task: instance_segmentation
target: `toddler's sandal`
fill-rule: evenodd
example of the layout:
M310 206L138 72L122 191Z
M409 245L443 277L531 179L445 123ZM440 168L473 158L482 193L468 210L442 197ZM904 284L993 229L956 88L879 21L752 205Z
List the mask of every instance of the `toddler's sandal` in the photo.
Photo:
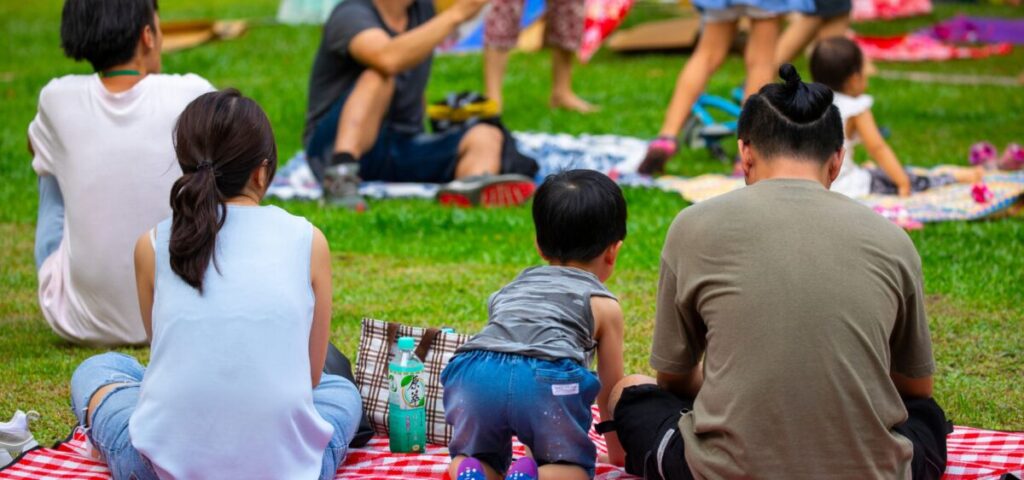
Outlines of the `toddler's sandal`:
M647 152L645 157L638 169L638 173L646 175L653 175L663 173L665 165L670 158L678 151L678 143L676 138L667 136L660 136L649 143Z

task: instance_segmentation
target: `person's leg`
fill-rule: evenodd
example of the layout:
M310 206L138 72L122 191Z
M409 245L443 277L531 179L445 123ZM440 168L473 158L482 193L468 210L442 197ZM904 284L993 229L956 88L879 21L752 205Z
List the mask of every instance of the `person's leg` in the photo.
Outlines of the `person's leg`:
M495 0L490 3L490 9L486 15L485 19L484 42L485 46L484 57L484 73L485 95L496 102L500 109L503 105L502 86L510 52L515 46L518 40L520 22L524 0Z
M984 168L980 166L976 166L972 167L952 167L948 169L941 169L938 173L949 176L957 183L974 183L981 182L984 178Z
M458 144L457 162L454 174L455 179L472 176L483 175L493 175L499 173L501 165L501 151L504 137L502 131L493 125L485 124L478 124L469 128Z
M774 53L776 66L790 62L797 57L812 40L820 38L820 33L826 21L820 17L812 15L796 14L795 18L789 23L780 37Z
M624 378L612 388L609 399L609 407L613 412L614 429L626 453L625 466L626 472L652 479L675 480L689 480L693 478L685 459L683 442L677 426L681 416L693 408L693 400L680 398L659 388L653 378L641 375L631 375Z
M452 436L448 447L452 460L449 467L449 477L456 479L460 465L468 456L482 462L488 480L501 479L500 475L507 470L512 458L511 442L512 432L508 423L508 412L518 406L508 404L515 392L511 391L509 379L512 355L482 351L473 351L456 355L442 372L440 379L443 389L446 422L452 426Z
M778 68L774 60L775 48L779 32L779 17L770 18L752 18L749 35L744 55L747 76L744 90L744 99L757 92L760 88L774 79Z
M332 426L334 430L333 434L324 453L320 480L333 479L338 467L345 459L349 445L357 431L362 415L362 403L358 390L352 382L338 375L324 374L318 386L313 389L313 400L314 406L320 416Z
M676 152L678 148L677 136L690 115L694 104L703 92L711 76L723 63L728 53L737 28L736 10L730 9L722 11L705 12L703 20L704 24L703 31L693 54L680 72L658 136L649 145L644 159L638 168L638 173L646 175L655 175L663 172L666 163Z
M64 217L65 213L63 196L56 177L49 175L43 175L38 178L39 202L37 213L37 221L34 253L35 257L36 270L38 271L42 264L59 246L62 240L64 231Z
M75 370L71 382L71 404L79 424L86 429L87 436L101 459L106 462L114 478L156 479L156 475L150 463L132 446L128 433L128 422L138 403L140 385L145 369L134 357L112 352L88 358Z
M581 45L585 18L584 0L550 0L547 4L544 44L551 47L552 77L552 87L550 101L550 106L554 108L563 108L584 113L595 112L597 108L576 95L572 86L572 68L576 52Z
M911 466L913 480L937 480L941 478L947 464L947 451L946 436L953 431L952 425L947 419L943 410L931 397L926 399L905 399L904 404L908 413L908 419L903 423L896 426L892 429L912 442L914 451Z
M583 113L590 113L598 111L598 107L577 96L572 87L572 65L576 54L572 51L559 48L552 48L552 91L549 105L553 108L562 108Z
M600 383L595 375L583 366L571 360L548 361L522 356L508 381L519 399L529 399L530 407L517 409L510 413L511 425L521 442L527 446L537 464L541 479L586 479L594 476L596 449L588 434L593 420L591 407L601 388Z
M704 91L711 76L719 68L726 58L738 24L734 21L706 23L694 53L686 63L678 76L672 96L666 112L662 127L659 131L659 136L673 137L677 136L698 97Z
M816 40L820 41L824 39L840 36L845 36L849 28L850 22L850 18L849 13L834 16L824 19L822 24L819 29Z
M106 352L89 358L82 362L73 373L70 384L71 406L80 426L88 428L91 424L91 416L94 408L102 402L107 394L119 387L141 383L145 371L144 367L133 357L124 354L113 352Z
M503 81L510 54L509 50L489 46L485 48L483 59L484 59L484 73L485 95L496 102L500 111L503 107Z

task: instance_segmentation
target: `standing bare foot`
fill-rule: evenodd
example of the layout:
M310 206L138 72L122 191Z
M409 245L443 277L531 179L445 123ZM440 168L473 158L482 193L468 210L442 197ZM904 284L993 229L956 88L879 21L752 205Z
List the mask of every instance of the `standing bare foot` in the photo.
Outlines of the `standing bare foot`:
M550 107L556 109L563 109L585 114L594 113L599 111L601 108L582 99L570 91L569 93L563 94L557 94L553 93L550 100Z

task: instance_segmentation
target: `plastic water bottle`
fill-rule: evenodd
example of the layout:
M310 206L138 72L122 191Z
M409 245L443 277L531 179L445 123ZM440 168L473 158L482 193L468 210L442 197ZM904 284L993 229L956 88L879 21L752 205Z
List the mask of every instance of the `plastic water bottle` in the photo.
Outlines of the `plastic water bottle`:
M425 399L426 389L422 374L424 367L414 353L415 339L411 337L403 337L398 340L399 350L389 366L389 389L390 387L388 422L389 428L390 450L394 453L422 453L425 447L426 439Z

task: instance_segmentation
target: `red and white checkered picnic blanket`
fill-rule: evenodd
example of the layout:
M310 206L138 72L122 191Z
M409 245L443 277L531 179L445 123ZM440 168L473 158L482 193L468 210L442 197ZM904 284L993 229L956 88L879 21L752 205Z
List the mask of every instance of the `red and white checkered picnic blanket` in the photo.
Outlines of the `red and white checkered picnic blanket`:
M950 480L983 479L996 479L1009 472L1019 477L1024 476L1024 433L999 432L958 426L948 438L948 460L945 478ZM449 460L447 448L431 445L424 454L393 454L389 451L387 438L376 437L364 448L351 450L343 465L339 468L335 479L358 479L403 480L413 478L442 478L445 474ZM53 448L39 448L26 453L18 462L0 471L0 480L17 479L106 480L111 477L105 465L89 458L85 436L80 429L75 431L68 441L60 443ZM596 478L602 480L622 478L633 478L617 467L598 463ZM599 454L607 452L603 438L591 430ZM516 441L513 454L520 456L524 454L523 446ZM595 406L594 413L597 422L597 411Z

